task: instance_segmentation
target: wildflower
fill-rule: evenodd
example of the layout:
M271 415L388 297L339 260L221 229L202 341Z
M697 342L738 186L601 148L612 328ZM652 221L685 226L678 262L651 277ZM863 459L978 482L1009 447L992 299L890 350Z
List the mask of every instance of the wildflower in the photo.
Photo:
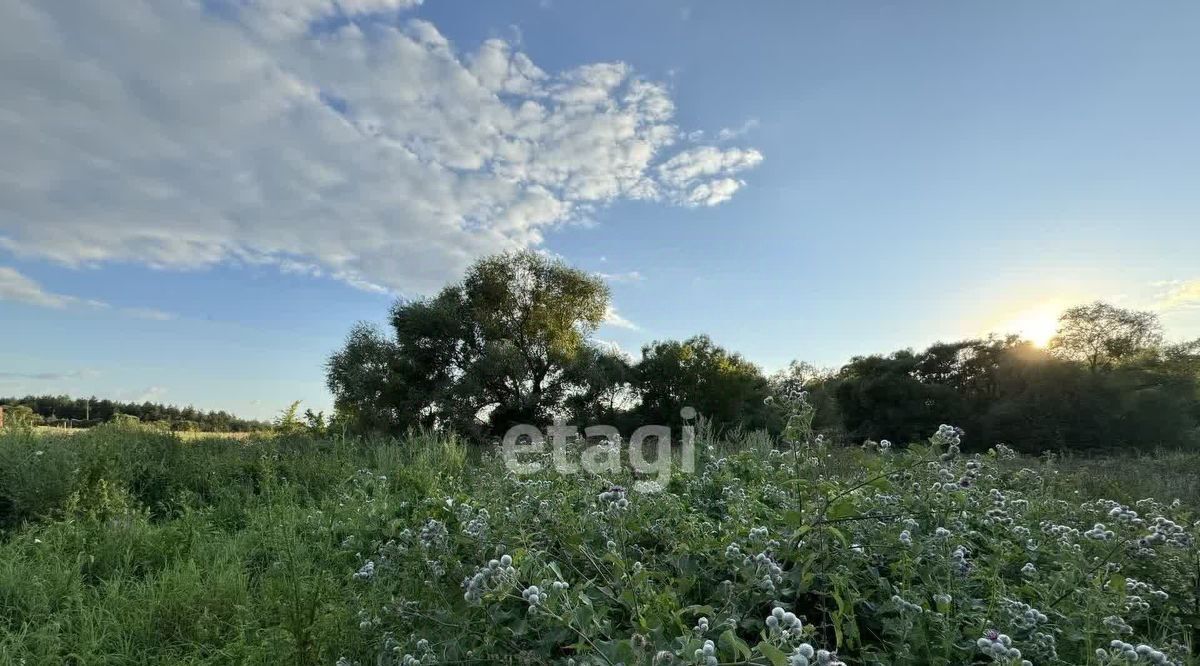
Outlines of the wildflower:
M919 613L923 612L923 608L919 605L909 602L898 595L893 595L891 599L893 603L897 605L899 609L902 613Z
M940 459L944 461L949 461L956 457L960 454L960 450L961 438L964 433L962 429L946 424L942 424L931 440L937 445L946 446L946 452L941 455Z
M422 528L420 535L420 540L426 549L440 548L445 546L449 537L445 524L435 519L430 518Z
M539 587L535 585L531 585L522 591L522 597L530 604L529 609L530 613L534 613L537 606L541 604L544 600L544 594Z
M1133 628L1120 617L1115 615L1104 617L1102 622L1106 628L1113 633L1120 634L1133 634Z
M717 666L719 662L716 656L716 650L715 645L712 640L706 640L701 648L697 649L694 654L696 659L703 662L707 666Z
M786 636L798 636L802 633L803 625L801 621L795 614L780 607L775 607L767 617L765 621L768 628L772 633L779 632Z
M376 566L374 561L368 560L358 571L353 574L353 578L357 580L370 580L374 575Z
M472 518L462 529L463 534L475 540L481 541L486 539L488 532L490 515L486 509L480 509L477 515Z
M1104 524L1100 523L1096 523L1093 528L1084 533L1084 536L1090 539L1097 540L1107 540L1113 538L1114 534L1113 530L1108 530Z
M1023 575L1027 576L1031 576L1037 574L1037 570L1035 566L1032 562L1027 562L1020 571Z
M951 563L953 568L959 573L964 575L970 571L970 564L967 559L969 553L965 547L960 545L951 554Z
M908 530L903 530L899 535L899 540L902 545L906 547L911 547L913 543L911 535Z
M1010 637L995 630L988 630L985 635L977 640L977 646L980 651L998 661L1013 661L1021 658L1020 650L1012 646L1012 641Z
M993 451L997 458L1004 460L1007 459L1015 459L1017 456L1017 452L1012 448L1004 444L1000 443L993 446Z

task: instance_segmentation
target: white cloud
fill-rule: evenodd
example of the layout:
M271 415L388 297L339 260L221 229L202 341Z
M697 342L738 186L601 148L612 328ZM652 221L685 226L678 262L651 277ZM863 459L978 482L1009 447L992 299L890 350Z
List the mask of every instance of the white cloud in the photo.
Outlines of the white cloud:
M1179 280L1164 282L1157 282L1152 285L1162 289L1155 308L1161 310L1170 310L1200 308L1200 279L1187 281Z
M608 282L620 283L641 282L646 278L638 271L634 270L630 271L617 273L609 273L601 272L595 275ZM600 261L606 261L602 257Z
M0 266L0 301L10 301L43 307L61 309L80 301L74 297L48 292L38 283L10 267Z
M161 402L168 391L165 387L159 386L150 386L138 391L119 391L117 395L119 400L137 403L152 402Z
M694 206L719 204L729 199L745 183L729 176L740 171L757 166L764 158L758 150L737 148L723 149L712 146L702 146L681 152L656 167L658 178L672 191L672 199L677 203Z
M759 123L758 118L750 118L740 126L735 128L722 128L717 134L717 140L723 142L732 140L740 137L744 135L758 127Z
M546 72L503 40L491 40L462 54L428 21L396 19L414 0L195 0L65 4L12 0L0 7L0 60L6 88L0 99L0 201L0 249L75 267L130 261L178 270L224 262L265 263L324 274L364 288L416 293L433 291L483 253L540 245L547 230L585 218L609 202L621 199L663 200L686 206L714 205L729 199L743 183L733 175L758 164L763 156L754 149L698 147L671 153L682 132L673 122L674 106L665 86L638 78L625 63L596 63L561 72Z
M630 330L639 330L638 326L618 313L613 305L609 305L605 313L603 324L614 327Z
M178 318L172 313L150 308L122 308L121 312L129 316L137 318L155 321L169 321Z
M55 309L64 309L70 307L76 307L97 310L114 309L107 302L51 292L35 281L10 267L0 266L0 301L8 301ZM118 312L131 317L162 321L175 319L175 315L160 310L149 308L117 308Z
M0 371L0 381L15 381L19 380L34 381L62 381L72 379L89 378L97 376L100 373L90 370L80 370L65 372L48 372L32 373L6 372Z

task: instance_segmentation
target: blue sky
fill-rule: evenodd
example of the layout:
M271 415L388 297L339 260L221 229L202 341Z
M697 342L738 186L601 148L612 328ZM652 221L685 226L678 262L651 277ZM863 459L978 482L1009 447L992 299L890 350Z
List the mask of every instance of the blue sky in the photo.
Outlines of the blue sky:
M0 394L58 392L156 400L267 418L293 399L327 409L322 365L355 320L382 320L393 298L431 293L483 253L534 246L610 279L616 312L596 336L634 353L643 342L704 332L771 371L796 358L835 366L851 356L1008 329L1038 335L1058 308L1097 298L1160 312L1172 338L1200 336L1200 126L1200 6L1186 2L922 2L479 2L391 0L230 0L106 3L81 8L18 0L0 7L0 144L7 147L0 168Z

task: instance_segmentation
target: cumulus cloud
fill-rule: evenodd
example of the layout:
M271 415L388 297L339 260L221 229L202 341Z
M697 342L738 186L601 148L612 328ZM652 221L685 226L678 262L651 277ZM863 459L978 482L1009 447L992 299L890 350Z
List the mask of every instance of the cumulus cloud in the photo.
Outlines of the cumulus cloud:
M100 300L84 299L73 296L51 292L35 281L10 267L0 266L0 301L8 301L55 309L65 309L69 307L76 307L97 310L114 309L109 303ZM163 321L176 318L173 314L150 308L116 308L122 314L137 318Z
M506 41L492 39L463 53L429 22L397 16L418 2L411 0L194 0L69 4L11 0L0 7L0 56L6 89L0 100L0 201L0 249L76 267L131 261L168 269L192 269L222 262L265 263L332 277L363 288L411 293L431 292L481 254L539 245L548 229L587 218L604 205L620 199L660 200L687 206L715 205L729 199L744 183L734 175L760 163L757 150L694 145L680 151L673 102L665 85L642 79L625 63L594 63L548 73Z
M694 206L719 204L729 199L745 183L729 176L735 173L758 165L764 157L758 150L737 148L723 149L713 146L703 146L690 149L679 153L657 166L658 177L671 191L673 200L681 204Z

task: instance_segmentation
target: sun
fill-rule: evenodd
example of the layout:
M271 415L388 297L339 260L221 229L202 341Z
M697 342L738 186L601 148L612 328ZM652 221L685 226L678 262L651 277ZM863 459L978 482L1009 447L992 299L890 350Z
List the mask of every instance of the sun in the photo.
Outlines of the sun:
M1022 313L1012 320L1004 327L1006 331L1016 333L1038 347L1045 347L1057 332L1059 311L1057 307L1046 305Z

